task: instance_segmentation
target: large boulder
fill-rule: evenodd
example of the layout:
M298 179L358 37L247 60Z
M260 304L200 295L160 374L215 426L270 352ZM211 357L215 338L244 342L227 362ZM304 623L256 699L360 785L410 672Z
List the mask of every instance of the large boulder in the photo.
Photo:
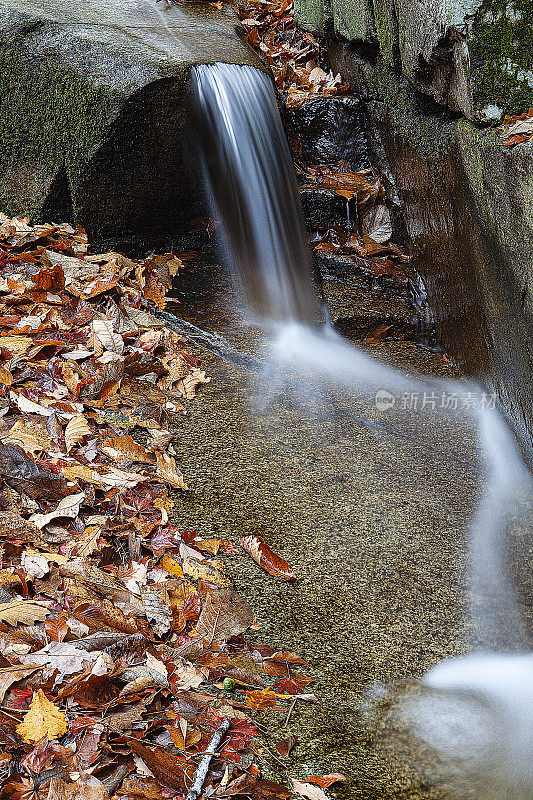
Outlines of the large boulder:
M50 220L73 218L88 228L91 237L110 238L126 235L154 238L174 235L194 213L199 192L191 182L182 145L188 122L188 77L193 64L219 62L263 66L240 36L238 20L232 10L199 5L182 7L152 0L93 0L81 3L74 0L0 0L0 206L2 210Z
M321 0L295 0L297 19L304 27L328 34L331 67L351 83L355 94L367 104L368 139L374 164L387 183L398 234L403 233L414 255L414 268L423 276L441 340L466 373L476 376L497 391L501 405L533 460L533 350L530 343L533 303L533 143L504 148L500 133L487 126L488 121L499 121L504 111L525 111L533 102L533 13L531 3L512 0L343 0L341 22L337 0L328 5Z

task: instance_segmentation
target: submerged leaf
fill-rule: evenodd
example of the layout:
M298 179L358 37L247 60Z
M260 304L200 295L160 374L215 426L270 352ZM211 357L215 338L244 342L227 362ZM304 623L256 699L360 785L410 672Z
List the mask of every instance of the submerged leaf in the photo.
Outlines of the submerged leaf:
M288 581L295 581L296 577L287 561L286 561L272 551L264 541L259 536L248 536L239 540L239 543L261 568L265 569L269 574L275 577L280 577Z

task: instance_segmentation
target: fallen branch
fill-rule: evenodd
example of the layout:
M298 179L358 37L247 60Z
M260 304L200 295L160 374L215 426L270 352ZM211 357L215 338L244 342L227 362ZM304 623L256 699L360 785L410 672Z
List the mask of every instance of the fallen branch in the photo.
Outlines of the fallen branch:
M230 725L230 720L225 718L211 739L195 773L193 784L186 797L186 800L198 800L202 790L212 758L225 734L228 730Z

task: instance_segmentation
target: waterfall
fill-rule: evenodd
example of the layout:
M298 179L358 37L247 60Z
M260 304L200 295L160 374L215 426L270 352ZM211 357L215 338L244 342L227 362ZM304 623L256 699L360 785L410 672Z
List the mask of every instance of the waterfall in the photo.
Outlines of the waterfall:
M413 418L402 412L395 400L400 394L421 393L433 396L460 391L482 392L481 388L472 384L419 379L399 373L345 342L330 326L318 326L317 301L312 279L307 242L292 163L282 128L273 87L268 76L253 68L218 64L194 68L192 82L199 158L213 217L219 222L222 255L244 296L249 315L262 324L270 336L273 363L295 376L307 372L314 386L321 382L331 394L343 387L377 404L379 395L388 402L399 435L429 441L434 428L433 447L437 448L452 424L474 431L485 466L478 509L471 526L470 539L473 641L479 653L441 662L418 682L419 696L397 697L396 720L439 754L440 769L449 778L452 795L495 799L532 800L533 790L533 653L528 653L521 612L506 570L505 543L511 526L531 519L532 477L519 456L514 440L497 410L488 408L442 411L430 408ZM463 454L456 452L459 465Z
M194 135L198 137L199 158L212 215L223 224L219 240L224 262L242 290L248 310L256 317L283 320L297 319L315 322L317 318L317 299L312 280L307 239L293 165L280 117L272 81L267 75L252 67L223 64L197 66L193 71L192 80L195 115Z

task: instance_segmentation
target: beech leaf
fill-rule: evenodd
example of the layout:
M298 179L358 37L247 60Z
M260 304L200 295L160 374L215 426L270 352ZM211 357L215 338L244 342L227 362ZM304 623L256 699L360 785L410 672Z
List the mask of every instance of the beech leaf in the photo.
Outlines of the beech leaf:
M286 561L272 551L268 545L258 536L248 536L239 540L240 544L243 548L256 562L260 567L264 569L272 576L282 578L288 581L295 581L296 577L287 561Z

